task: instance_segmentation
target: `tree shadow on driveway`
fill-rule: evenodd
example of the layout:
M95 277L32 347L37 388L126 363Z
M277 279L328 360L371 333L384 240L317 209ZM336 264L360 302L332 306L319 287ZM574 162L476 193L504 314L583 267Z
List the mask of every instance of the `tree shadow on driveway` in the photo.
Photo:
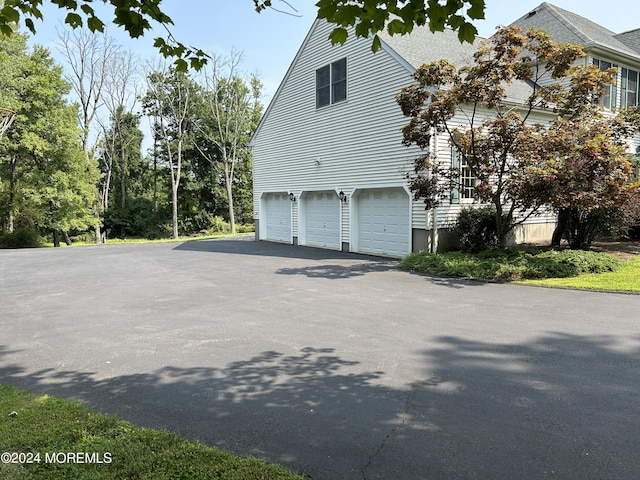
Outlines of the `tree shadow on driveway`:
M419 354L423 369L400 380L381 370L367 370L359 361L342 357L331 347L303 347L294 355L271 350L222 365L187 368L168 365L148 373L132 373L106 378L98 374L45 367L35 369L10 363L11 352L4 352L0 366L1 380L26 389L78 400L141 425L166 428L213 445L279 462L316 480L339 479L435 479L470 478L493 479L533 478L591 479L639 478L640 456L637 446L637 433L640 429L640 338L628 339L549 333L526 343L486 343L458 337L431 338Z

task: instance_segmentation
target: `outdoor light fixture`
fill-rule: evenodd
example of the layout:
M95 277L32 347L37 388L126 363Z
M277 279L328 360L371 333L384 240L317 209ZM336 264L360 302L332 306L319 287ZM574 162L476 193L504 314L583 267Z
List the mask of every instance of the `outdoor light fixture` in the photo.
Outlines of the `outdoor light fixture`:
M289 198L291 202L296 202L296 197L292 191L289 195Z
M339 193L339 198L341 202L347 203L347 195L341 190Z

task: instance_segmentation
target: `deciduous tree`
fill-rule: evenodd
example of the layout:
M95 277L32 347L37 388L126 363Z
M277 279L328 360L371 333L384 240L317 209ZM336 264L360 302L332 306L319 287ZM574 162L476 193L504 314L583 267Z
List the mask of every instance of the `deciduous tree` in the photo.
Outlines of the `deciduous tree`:
M256 75L243 76L239 69L241 55L233 54L227 61L215 56L203 71L204 91L202 95L204 107L200 121L195 124L198 134L196 146L201 155L213 166L218 165L223 175L228 207L229 222L231 227L231 232L235 234L234 186L237 182L238 169L242 170L242 164L250 163L251 157L248 143L260 120L262 113L262 106L259 100L261 93L262 84Z
M424 65L415 71L414 84L403 89L396 98L404 114L411 120L403 129L403 143L408 146L414 144L428 152L434 135L445 135L456 155L476 176L474 194L478 200L494 204L496 211L496 228L501 247L506 245L508 236L515 226L522 223L544 203L522 185L529 163L527 150L531 145L529 140L534 130L530 117L534 111L564 102L567 110L580 108L581 97L574 100L575 92L565 87L561 80L574 70L573 62L585 54L579 46L554 43L546 33L532 29L525 33L514 27L500 29L491 40L483 42L474 55L473 63L458 68L445 60ZM427 209L433 208L458 188L460 169L449 162L434 158L426 152L415 160L413 173L409 175L410 185L415 197L424 199ZM534 85L527 97L516 103L508 96L507 87L515 83ZM607 76L603 72L598 81L603 86Z
M192 122L192 100L196 88L192 80L183 72L179 72L172 68L157 68L148 75L148 83L147 92L143 100L143 106L147 114L152 115L154 135L164 146L163 152L167 162L171 181L172 202L172 222L173 238L179 238L178 223L178 191L180 186L183 158L190 132L189 126Z
M16 225L52 232L57 244L59 232L74 230L84 230L95 223L91 208L97 173L96 169L86 162L79 140L81 136L76 121L77 109L67 103L65 96L71 87L62 77L62 69L54 63L47 50L37 45L31 52L26 49L26 36L14 35L9 39L0 37L0 90L7 92L11 108L17 112L15 124L3 139L0 154L0 191L6 192L6 196L0 204L4 206L5 228L11 232Z
M410 122L403 129L404 143L428 149L434 135L444 134L454 149L477 177L474 193L478 200L494 204L496 211L496 226L501 246L505 246L508 235L516 225L522 223L540 207L547 206L559 213L561 232L567 234L571 248L588 248L596 235L603 233L621 219L631 203L638 199L638 187L631 184L632 168L629 159L627 140L640 128L640 117L636 110L623 112L616 117L604 114L600 101L607 86L615 80L615 69L605 71L575 61L585 55L579 46L554 43L546 33L532 29L525 33L516 28L504 28L477 50L472 65L457 68L444 60L423 66L415 72L415 83L398 94L398 102ZM428 209L436 206L459 186L460 170L425 153L416 159L413 173L409 175L411 187L416 198L424 198ZM531 93L519 104L508 98L507 88L515 82L532 85ZM546 111L550 121L534 123L531 116L535 110Z

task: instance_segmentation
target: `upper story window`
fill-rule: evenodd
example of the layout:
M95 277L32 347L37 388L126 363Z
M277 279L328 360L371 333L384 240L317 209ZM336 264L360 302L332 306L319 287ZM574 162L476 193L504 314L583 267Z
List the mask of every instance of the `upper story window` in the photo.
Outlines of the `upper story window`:
M607 85L605 94L601 100L602 103L605 108L611 109L616 107L617 91L617 84ZM608 70L610 68L617 68L617 65L611 63L611 62L593 58L592 62L595 66L599 67L602 71Z
M621 70L621 84L620 88L621 98L620 102L622 108L632 107L638 105L638 72L624 67Z
M347 66L346 57L316 70L316 108L318 108L335 103L346 100L347 92Z

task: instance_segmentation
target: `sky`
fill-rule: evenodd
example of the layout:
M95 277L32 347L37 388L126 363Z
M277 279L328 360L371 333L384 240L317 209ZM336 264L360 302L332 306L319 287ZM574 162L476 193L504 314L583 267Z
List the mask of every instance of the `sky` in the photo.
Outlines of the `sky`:
M162 8L174 21L171 31L175 38L185 44L228 57L232 51L243 52L243 70L259 75L264 85L264 104L271 99L315 19L316 11L315 0L288 0L294 11L282 0L273 0L274 7L292 14L281 13L271 9L256 14L251 0L163 0ZM599 0L553 0L552 4L588 18L617 33L640 28L640 3L636 0L618 0L610 3ZM491 36L498 25L506 25L532 10L542 2L538 0L486 0L485 20L473 22L482 37ZM44 8L44 22L36 21L37 34L32 40L51 49L53 56L63 62L56 50L57 30L61 28L64 15L56 6L49 5ZM112 26L107 30L117 41L144 59L149 59L157 55L152 45L153 37L166 34L160 26L142 39L130 40L126 33ZM107 10L104 18L110 18ZM616 8L606 8L607 4Z

